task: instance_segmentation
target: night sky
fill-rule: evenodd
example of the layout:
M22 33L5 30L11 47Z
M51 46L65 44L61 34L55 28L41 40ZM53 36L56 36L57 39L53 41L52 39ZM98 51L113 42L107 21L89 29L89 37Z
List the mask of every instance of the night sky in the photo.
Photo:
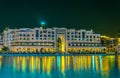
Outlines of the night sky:
M28 27L32 28L36 27L40 27L40 21L45 21L47 27L62 27L80 29L92 29L97 32L101 33L103 35L108 35L112 36L115 34L120 32L120 1L118 0L32 0L0 0L0 31L2 32L5 27L14 28Z

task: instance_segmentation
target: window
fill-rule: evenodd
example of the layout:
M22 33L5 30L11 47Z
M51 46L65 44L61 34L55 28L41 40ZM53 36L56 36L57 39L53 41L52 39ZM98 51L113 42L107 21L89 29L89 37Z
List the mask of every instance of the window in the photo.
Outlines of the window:
M23 36L26 36L26 34L23 34Z
M74 46L73 42L71 45Z
M29 45L32 45L32 43L29 43Z
M51 35L48 35L48 37L51 37Z
M42 40L42 38L39 39Z
M54 37L54 35L51 36Z
M42 37L42 35L39 36Z
M19 35L22 36L22 34Z
M34 42L32 42L32 45L34 45Z
M42 34L42 31L40 31L40 34Z
M19 39L22 40L22 38Z
M74 46L76 46L76 43L74 43Z
M49 30L48 33L51 33Z
M30 35L31 34L27 34L28 38Z
M40 45L40 43L37 44Z
M26 40L26 38L23 39Z
M82 38L85 38L85 32L82 32Z
M88 38L88 36L85 37Z
M74 32L71 32L71 34L74 34Z
M82 45L85 46L85 44Z
M92 36L89 37L92 38Z
M43 39L46 40L46 38Z
M91 46L91 44L88 45Z
M34 45L37 45L37 43L34 43Z
M89 40L92 41L92 39Z
M36 30L36 37L40 36L39 35L39 30Z
M54 31L52 31L52 34L54 34Z
M95 46L98 46L98 44L95 44Z
M76 43L76 46L78 46L78 43Z
M47 37L47 35L44 35L44 37Z
M70 34L68 31L67 34Z
M85 44L86 47L88 44Z
M68 45L69 46L71 46L70 42Z
M47 31L45 30L42 32L47 33Z
M100 38L98 35L97 38Z

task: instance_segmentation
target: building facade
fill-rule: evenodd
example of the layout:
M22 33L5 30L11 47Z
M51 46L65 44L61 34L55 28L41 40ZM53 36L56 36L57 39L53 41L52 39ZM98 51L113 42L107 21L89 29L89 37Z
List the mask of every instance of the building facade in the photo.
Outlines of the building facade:
M0 51L2 51L3 45L3 34L0 34Z
M8 46L12 52L42 52L40 51L47 52L61 52L65 53L66 52L72 51L91 50L99 51L103 49L101 46L100 34L93 32L93 30L88 30L88 31L84 29L79 30L63 28L58 28L52 27L54 28L48 28L44 29L41 27L39 28L32 28L34 29L28 28L13 29L9 29L5 31L4 30L3 40L3 44L4 46Z
M120 54L120 37L118 37L117 40L117 46L115 48L118 54Z
M115 52L115 49L118 44L116 43L118 42L117 38L113 38L106 36L101 36L101 45L106 47L106 51L109 52Z

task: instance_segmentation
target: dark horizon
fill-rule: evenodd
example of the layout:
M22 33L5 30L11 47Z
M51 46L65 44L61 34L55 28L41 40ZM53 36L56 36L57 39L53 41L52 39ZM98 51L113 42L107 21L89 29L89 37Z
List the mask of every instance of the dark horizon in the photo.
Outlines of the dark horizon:
M115 34L119 33L120 31L120 1L114 0L109 0L111 1L105 0L106 1L96 0L98 1L94 0L78 0L80 1L74 0L75 1L69 0L70 1L64 0L57 1L55 0L50 0L52 1L46 0L42 1L38 0L31 1L23 0L18 1L14 0L13 1L5 0L1 0L0 3L0 29L1 27L0 32L2 32L6 27L13 28L28 28L39 27L41 21L45 21L47 27L62 27L80 29L92 29L96 32L98 32L102 34L102 35L115 36Z

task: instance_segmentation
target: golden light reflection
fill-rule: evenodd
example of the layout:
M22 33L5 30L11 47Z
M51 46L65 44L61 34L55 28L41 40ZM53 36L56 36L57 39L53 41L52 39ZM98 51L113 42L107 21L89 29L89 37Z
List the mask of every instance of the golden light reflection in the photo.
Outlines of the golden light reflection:
M65 67L65 57L63 56L61 56L61 71L64 75Z
M120 71L120 60L118 60L118 67ZM118 56L118 59L120 59L120 56Z
M1 70L2 62L2 56L0 56L0 68Z
M27 58L23 57L22 62L22 71L25 72L26 66L26 59Z
M35 59L32 55L30 59L29 62L30 60L29 64L29 68L31 72L34 72L35 68L35 60L34 62Z
M115 64L115 58L120 59L120 56L91 56L16 56L11 58L13 59L9 62L9 60L11 57L6 59L5 62L9 63L11 63L6 65L10 65L12 64L14 72L15 71L22 71L23 73L27 71L32 72L30 73L41 72L45 74L50 77L51 76L51 72L54 71L59 71L61 75L62 74L65 78L66 74L67 76L66 71L70 70L68 71L74 71L75 73L79 72L79 73L84 70L84 71L88 72L89 70L90 72L94 71L97 73L95 74L100 73L102 77L103 78L108 78L110 74L110 70L116 66L114 66ZM0 69L1 69L3 57L1 55L0 58ZM118 59L117 62L119 70L120 70L120 62Z

